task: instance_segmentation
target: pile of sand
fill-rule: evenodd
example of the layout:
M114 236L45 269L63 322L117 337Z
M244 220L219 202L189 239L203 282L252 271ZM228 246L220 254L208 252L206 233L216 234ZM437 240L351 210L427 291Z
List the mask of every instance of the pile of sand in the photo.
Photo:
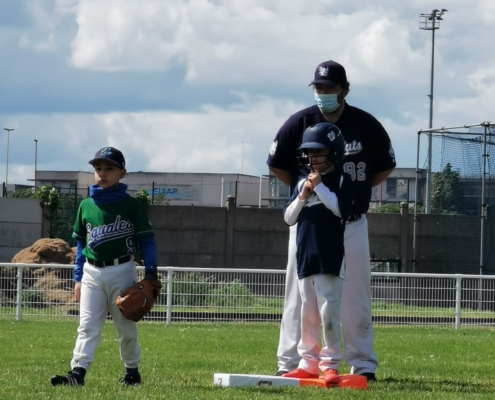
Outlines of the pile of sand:
M75 249L71 248L63 239L57 239L41 238L33 244L17 253L13 258L11 262L14 263L24 263L47 264L51 263L62 264L74 264L75 254Z
M25 306L40 308L48 307L53 305L67 307L74 302L74 295L73 268L50 268L48 264L74 264L75 256L75 248L71 248L64 240L44 238L17 253L12 259L12 263L44 264L38 268L22 268L23 302ZM0 303L12 303L15 299L17 291L17 267L0 269L0 280L2 284L0 290Z

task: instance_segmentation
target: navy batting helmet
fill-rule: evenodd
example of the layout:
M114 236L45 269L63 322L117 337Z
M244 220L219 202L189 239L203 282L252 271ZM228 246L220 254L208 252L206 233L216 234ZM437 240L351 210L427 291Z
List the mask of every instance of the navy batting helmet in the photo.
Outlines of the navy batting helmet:
M333 164L337 164L343 161L345 153L345 141L339 128L333 124L324 122L326 123L319 123L309 127L303 132L302 143L298 150L303 151L307 157L307 149L329 149L329 152L327 156L327 161Z

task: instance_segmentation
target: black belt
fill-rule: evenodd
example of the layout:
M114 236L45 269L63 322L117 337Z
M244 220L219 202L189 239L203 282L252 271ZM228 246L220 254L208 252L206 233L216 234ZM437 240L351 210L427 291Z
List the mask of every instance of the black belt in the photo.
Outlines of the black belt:
M356 214L351 214L351 215L348 220L348 222L351 222L359 220L362 218L362 214L358 213Z
M128 256L121 257L116 259L104 261L98 261L87 258L87 262L90 264L100 268L122 264L127 262L131 260L132 259L130 255L126 255Z

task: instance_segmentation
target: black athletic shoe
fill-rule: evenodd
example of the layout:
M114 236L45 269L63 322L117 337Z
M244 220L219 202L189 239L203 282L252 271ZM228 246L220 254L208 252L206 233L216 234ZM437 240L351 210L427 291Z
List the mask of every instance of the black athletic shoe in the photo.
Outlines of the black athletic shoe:
M52 386L64 385L73 386L84 386L84 374L75 369L68 372L67 376L56 375L52 376L51 381Z
M284 374L290 372L285 370L280 370L274 375L277 376L282 376Z
M130 372L126 371L124 377L120 379L120 383L121 382L126 386L139 386L141 383L141 377L139 372L137 371Z
M363 373L359 375L364 376L366 377L368 382L373 381L377 381L375 374L376 373Z

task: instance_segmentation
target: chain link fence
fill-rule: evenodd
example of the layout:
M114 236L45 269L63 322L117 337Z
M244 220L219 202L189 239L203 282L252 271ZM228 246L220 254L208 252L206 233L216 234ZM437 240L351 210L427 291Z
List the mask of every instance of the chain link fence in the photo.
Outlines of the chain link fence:
M227 321L247 323L280 322L283 308L285 285L285 270L280 270L158 267L163 288L155 306L145 319L169 324L175 322L216 322ZM373 321L377 324L460 327L465 326L495 326L495 277L489 276L429 274L408 274L397 272L372 272ZM54 320L70 320L78 317L78 307L73 295L72 265L60 265L16 264L0 263L0 319ZM397 270L397 260L380 260L376 270ZM143 274L142 267L138 267L139 275Z

